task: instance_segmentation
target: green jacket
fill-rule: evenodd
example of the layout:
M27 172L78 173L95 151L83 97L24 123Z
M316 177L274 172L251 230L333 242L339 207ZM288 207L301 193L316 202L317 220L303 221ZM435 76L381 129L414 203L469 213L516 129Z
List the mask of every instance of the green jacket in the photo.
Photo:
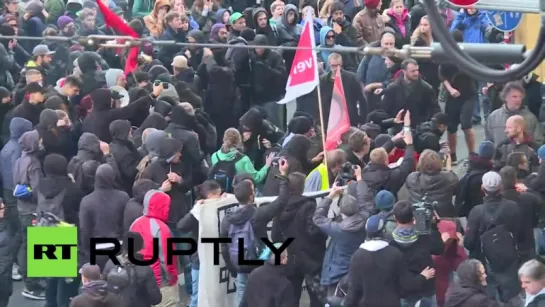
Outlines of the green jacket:
M63 15L66 9L65 2L62 0L49 0L45 1L44 9L49 13L49 16L47 21L52 24L57 25L57 21L59 17Z
M235 163L236 174L247 173L251 175L254 180L256 184L262 183L266 179L269 168L268 166L264 166L258 171L255 169L253 164L248 157L245 155ZM232 150L228 153L224 153L220 148L216 153L212 154L211 159L212 165L217 164L218 160L225 161L229 161L234 160L238 151L236 150Z
M150 15L154 8L155 1L151 0L134 0L134 3L132 9L132 16L133 18L144 17L148 15Z

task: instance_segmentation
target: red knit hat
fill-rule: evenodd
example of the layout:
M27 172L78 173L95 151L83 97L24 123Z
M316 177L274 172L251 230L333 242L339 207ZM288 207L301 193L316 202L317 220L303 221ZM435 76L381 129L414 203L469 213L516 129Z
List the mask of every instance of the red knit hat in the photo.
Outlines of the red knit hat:
M366 8L371 9L377 9L377 8L382 0L364 0L364 4Z

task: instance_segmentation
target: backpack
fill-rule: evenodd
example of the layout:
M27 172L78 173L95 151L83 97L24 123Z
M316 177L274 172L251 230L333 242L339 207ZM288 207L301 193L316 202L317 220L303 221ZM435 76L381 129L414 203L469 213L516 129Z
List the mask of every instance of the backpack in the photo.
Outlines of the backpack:
M148 166L152 163L152 159L150 155L146 155L148 156L143 157L137 166L137 174L135 178L135 181L141 179L143 173Z
M64 199L66 193L66 189L63 189L59 194L52 198L48 198L44 197L42 193L38 193L38 204L35 212L43 212L50 213L56 216L63 221L65 219L64 208L62 207L62 203Z
M245 260L257 260L260 254L259 245L256 240L253 228L251 223L251 219L242 224L230 224L228 232L228 237L232 239L232 242L228 244L228 248L229 258L231 261L232 265L236 268L237 272L240 272L240 267L238 263L239 253L239 239L243 239L244 243L244 252L243 250Z
M245 156L237 152L234 159L230 160L220 160L217 151L214 155L217 161L212 167L209 171L208 178L210 180L214 180L218 182L222 188L222 192L232 193L233 188L233 184L234 178L236 174L236 163Z
M109 271L106 277L108 291L117 297L118 306L123 307L128 307L134 305L133 299L136 295L136 289L135 285L136 275L135 265L126 260L123 256L116 256L120 264Z
M507 228L505 225L498 224L495 218L483 208L483 212L482 219L483 223L480 230L481 253L494 272L500 272L511 265L518 260L518 251L515 239L512 233Z
M474 178L482 178L486 171L480 170L471 170L462 177L459 182L458 189L456 195L454 204L457 215L461 217L465 217L469 215L469 213L473 207L482 203L482 197L476 202L478 203L473 203L474 200L470 198L472 193L468 193L474 189L480 191L480 184L477 188L470 184L474 182ZM483 196L481 191L481 196Z

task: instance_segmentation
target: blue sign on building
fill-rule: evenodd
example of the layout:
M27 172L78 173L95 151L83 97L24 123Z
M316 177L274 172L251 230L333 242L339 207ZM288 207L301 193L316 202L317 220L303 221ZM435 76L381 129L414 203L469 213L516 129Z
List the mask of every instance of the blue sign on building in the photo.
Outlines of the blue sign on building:
M517 28L521 21L523 16L523 14L519 12L494 11L493 11L487 11L486 13L489 20L490 25L500 31L505 32L510 32Z

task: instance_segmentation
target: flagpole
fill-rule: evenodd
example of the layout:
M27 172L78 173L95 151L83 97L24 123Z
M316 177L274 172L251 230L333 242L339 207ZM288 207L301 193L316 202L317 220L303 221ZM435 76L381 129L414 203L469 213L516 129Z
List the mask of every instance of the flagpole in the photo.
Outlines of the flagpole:
M326 167L328 169L327 157L326 148L326 132L324 129L325 125L324 124L324 119L322 103L321 94L320 84L318 84L317 87L317 93L319 109L320 125L321 134L323 146L322 146L324 154L324 158L323 160Z

